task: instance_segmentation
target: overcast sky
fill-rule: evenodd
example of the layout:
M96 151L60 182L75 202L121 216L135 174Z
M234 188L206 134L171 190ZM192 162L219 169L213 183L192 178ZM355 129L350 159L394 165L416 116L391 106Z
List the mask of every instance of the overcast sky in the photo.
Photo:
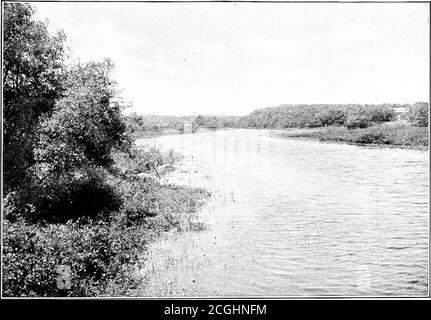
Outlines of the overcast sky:
M127 112L174 115L209 114L244 115L257 108L296 103L410 103L429 100L429 4L304 4L220 3L212 4L194 3L57 3L35 3L38 18L48 18L53 30L61 28L66 32L73 57L84 61L111 58L116 66L116 77L125 99L134 102Z

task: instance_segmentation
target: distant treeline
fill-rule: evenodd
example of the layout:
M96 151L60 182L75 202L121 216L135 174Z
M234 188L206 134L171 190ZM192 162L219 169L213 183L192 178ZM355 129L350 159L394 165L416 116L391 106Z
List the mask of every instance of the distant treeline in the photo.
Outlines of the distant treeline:
M428 126L428 115L429 103L419 102L412 105L387 104L371 105L361 105L357 104L339 105L318 104L304 105L283 105L276 107L255 110L250 114L239 119L239 127L262 128L274 128L278 129L291 128L322 127L332 125L338 125L345 126L349 128L364 128L369 126L373 123L378 123L392 121L396 119L395 108L406 108L405 119L416 125L424 126Z
M405 108L406 112L402 114L402 119L407 121L413 125L422 126L428 126L429 103L418 102L414 104L385 104L371 105L349 104L303 104L287 105L258 109L245 116L203 116L203 115L183 117L149 115L144 116L133 113L125 118L131 133L152 132L161 132L172 128L183 133L184 123L188 122L192 124L193 132L198 128L216 129L221 128L270 128L274 129L295 128L305 128L322 127L334 125L339 126L345 126L350 129L368 127L374 123L379 123L397 120L396 108Z
M212 129L238 127L239 116L205 116L201 115L195 116L185 116L181 117L173 116L149 115L140 115L136 113L132 113L124 117L128 126L129 133L138 135L144 132L161 133L171 130L174 130L181 133L184 131L184 125L189 124L193 132L200 128L205 128Z

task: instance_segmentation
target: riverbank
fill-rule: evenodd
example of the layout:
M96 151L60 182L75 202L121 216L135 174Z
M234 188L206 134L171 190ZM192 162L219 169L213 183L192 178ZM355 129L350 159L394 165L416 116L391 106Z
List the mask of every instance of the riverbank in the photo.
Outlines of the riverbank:
M149 245L161 238L168 231L182 232L203 230L204 226L196 218L196 213L210 195L205 189L169 184L164 177L167 173L175 170L181 163L182 157L173 151L161 152L155 149L135 149L131 154L117 152L114 156L115 163L111 172L105 172L106 190L112 197L106 200L109 211L96 217L53 223L43 221L31 222L19 217L23 214L16 211L19 205L13 195L9 195L5 200L4 206L6 219L3 224L4 237L3 256L3 294L8 297L27 296L47 297L58 296L122 296L132 288L141 286L142 278L136 276L135 271L141 269L147 262L143 257ZM58 269L59 265L63 265L70 270L66 280L70 285L69 289L63 289L56 285L59 276ZM151 159L156 166L149 168L145 165ZM101 195L87 194L95 198Z
M280 137L288 138L317 140L323 142L334 142L358 145L363 145L372 146L370 145L393 147L410 149L427 150L429 138L428 131L428 127L419 127L402 124L390 123L378 124L367 128L347 129L346 127L336 126L323 127L319 128L290 130L275 134Z
M134 140L151 138L155 138L157 137L170 135L187 134L194 134L211 132L218 131L230 130L235 129L240 129L235 127L211 128L210 128L201 127L194 130L196 131L184 133L183 131L176 129L167 129L151 131L138 131L131 134L131 138Z
M173 128L168 128L170 129L151 130L147 130L137 131L130 134L131 138L135 140L137 139L146 138L150 138L167 135L181 134L182 132L183 131Z
M114 156L115 162L114 168L117 173L110 182L122 196L122 208L113 214L113 225L122 229L122 238L127 240L127 247L126 252L133 253L134 258L123 265L123 272L106 282L98 296L121 296L128 295L132 289L143 287L145 279L136 272L146 268L152 263L147 252L151 245L158 242L171 232L179 233L205 230L205 225L198 220L197 213L210 197L210 193L202 188L185 186L172 183L165 177L180 169L183 163L183 156L171 149L163 151L152 147L144 146L134 146L130 154L118 153ZM153 167L147 167L149 162L154 163Z
M194 216L195 220L186 232L173 228L154 239L142 253L142 261L146 261L134 272L136 277L140 279L140 285L130 288L123 296L136 297L142 296L151 297L181 296L188 295L198 295L202 293L199 289L203 282L195 273L197 269L201 269L206 263L210 263L207 258L211 254L208 249L199 250L204 243L216 245L211 237L214 221L221 217L213 216L213 211L220 201L220 193L211 187L212 178L208 173L207 168L202 167L200 162L189 154L178 165L175 170L167 173L162 177L163 183L195 188L202 188L211 192L211 197L205 199L204 206L199 208Z

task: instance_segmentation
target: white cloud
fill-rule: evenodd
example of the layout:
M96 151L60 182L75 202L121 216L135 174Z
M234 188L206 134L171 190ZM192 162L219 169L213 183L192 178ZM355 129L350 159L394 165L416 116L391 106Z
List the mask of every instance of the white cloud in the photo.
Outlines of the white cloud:
M68 36L73 55L82 60L112 58L116 66L116 76L125 98L134 102L133 112L156 114L245 114L256 108L288 103L351 103L412 102L429 100L429 4L306 4L218 3L208 4L166 3L37 3L38 16L49 18L52 28L63 28Z

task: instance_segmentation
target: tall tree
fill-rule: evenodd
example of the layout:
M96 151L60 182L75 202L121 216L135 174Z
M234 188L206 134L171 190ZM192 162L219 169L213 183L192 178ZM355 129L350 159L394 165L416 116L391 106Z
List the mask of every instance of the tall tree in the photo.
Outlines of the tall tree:
M414 125L418 126L427 127L429 124L429 107L430 109L429 103L425 102L418 102L408 107L408 118L410 122Z
M35 11L29 4L17 3L4 3L4 12L3 101L4 167L4 193L18 189L25 179L27 168L34 164L33 150L36 139L35 131L41 115L51 113L55 102L62 94L63 64L65 53L65 34L61 31L53 35L48 32L46 22L37 21L33 18Z
M113 65L108 59L102 62L92 62L71 66L66 73L66 78L64 82L65 90L62 97L56 103L51 115L43 115L38 130L38 141L34 150L35 163L31 168L32 177L30 186L27 190L26 199L36 208L37 216L32 217L59 221L73 217L88 216L104 212L111 212L119 203L116 195L106 182L107 172L113 162L111 153L114 148L128 151L130 145L128 137L125 131L126 127L121 111L121 105L114 99L116 95L115 83L110 76Z
M64 95L55 105L52 115L43 117L39 131L39 140L35 150L35 158L38 165L43 164L46 170L49 166L51 175L56 172L61 173L79 168L88 164L99 166L107 168L112 163L111 152L113 148L125 148L129 147L129 140L125 132L126 126L121 113L121 106L113 99L116 95L115 84L110 75L114 65L108 59L102 62L92 62L72 66L68 72L64 82L65 88Z

